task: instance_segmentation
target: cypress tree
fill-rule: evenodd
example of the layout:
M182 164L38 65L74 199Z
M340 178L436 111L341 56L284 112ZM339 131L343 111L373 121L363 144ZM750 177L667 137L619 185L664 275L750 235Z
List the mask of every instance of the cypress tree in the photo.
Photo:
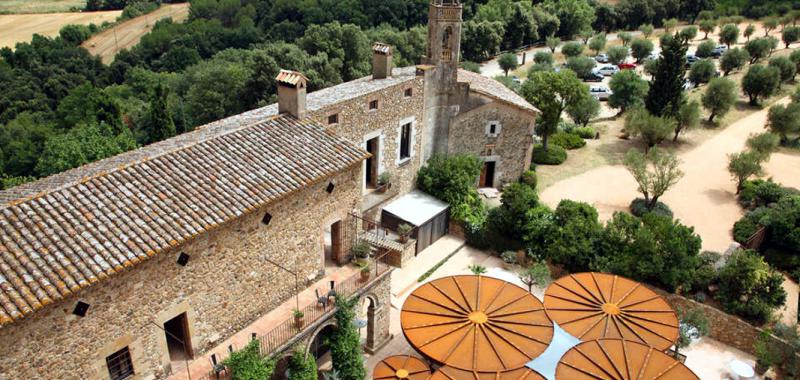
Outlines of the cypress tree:
M168 89L162 84L158 83L155 88L151 98L149 111L144 128L145 136L144 135L145 144L156 142L174 136L176 132L175 124L167 108Z
M354 324L355 314L355 307L358 301L357 297L348 298L342 297L336 297L336 309L335 318L337 322L337 327L334 331L331 338L331 354L334 370L336 370L342 380L364 380L366 377L366 370L364 365L359 333Z
M662 47L662 55L658 62L645 103L647 110L654 116L665 116L677 118L683 101L683 83L686 70L686 53L689 46L684 38L676 34L675 37L667 39Z

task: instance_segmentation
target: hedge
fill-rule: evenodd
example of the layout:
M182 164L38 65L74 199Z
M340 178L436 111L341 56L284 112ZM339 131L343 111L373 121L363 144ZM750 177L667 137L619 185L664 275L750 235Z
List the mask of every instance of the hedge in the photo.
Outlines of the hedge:
M554 144L550 144L547 151L545 151L542 145L536 145L533 150L533 162L537 164L546 165L558 165L564 162L567 158L567 152L561 147Z
M642 198L635 198L630 205L630 210L632 214L638 217L641 217L648 213L653 213L659 215L668 217L673 219L673 213L671 209L665 204L661 202L657 202L655 207L651 210L648 210L646 204L646 200Z
M584 139L595 139L599 137L597 132L594 128L590 127L579 127L581 128L575 128L574 133Z
M581 148L585 146L586 142L579 135L572 133L562 132L558 132L550 136L549 141L551 143L562 147L566 149L571 150Z

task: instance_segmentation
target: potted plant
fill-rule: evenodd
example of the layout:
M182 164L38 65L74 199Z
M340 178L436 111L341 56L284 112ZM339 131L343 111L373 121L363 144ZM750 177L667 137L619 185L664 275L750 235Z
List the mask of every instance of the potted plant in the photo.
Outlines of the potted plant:
M403 223L398 226L397 231L400 236L400 242L404 244L408 241L409 237L410 234L413 229L414 228L410 225L405 223Z
M391 174L388 172L382 172L378 177L378 186L377 191L381 193L384 193L391 188Z
M517 253L514 251L504 251L506 252L502 252L500 256L503 261L505 269L509 269L513 267L517 262Z
M364 262L360 267L360 277L362 282L365 282L369 280L371 274L371 270L370 266L368 262Z
M700 338L709 334L710 330L710 322L702 309L698 308L685 309L678 308L679 324L679 335L678 339L675 343L675 348L672 352L673 356L681 362L685 362L686 356L679 353L680 350L687 347Z
M304 323L303 319L304 317L304 313L297 309L293 309L293 314L295 326L298 329L302 328Z
M362 263L369 257L370 249L369 244L362 240L359 240L352 248L352 252L356 259L358 263Z

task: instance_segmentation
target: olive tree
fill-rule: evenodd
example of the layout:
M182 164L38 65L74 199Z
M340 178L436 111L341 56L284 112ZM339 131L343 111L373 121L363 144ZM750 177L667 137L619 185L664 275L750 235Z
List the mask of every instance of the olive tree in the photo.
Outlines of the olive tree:
M504 72L506 77L510 71L515 69L519 66L517 55L513 53L506 53L501 55L498 59L498 63L501 68Z
M713 123L715 117L719 116L721 117L728 113L728 112L735 103L737 99L736 85L734 81L726 78L715 78L710 81L702 97L701 101L704 108L709 111L709 115L708 122Z
M743 35L746 39L746 41L750 42L750 37L754 34L756 29L754 25L752 24L748 24L745 29L743 33Z
M724 26L720 29L719 39L720 43L727 45L729 49L731 45L735 44L738 40L740 32L739 27L733 24L728 24Z
M613 46L606 51L608 56L609 62L615 65L618 65L626 61L627 58L630 54L630 49L626 46Z
M577 42L567 42L562 46L561 50L565 57L576 57L582 54L585 46Z
M599 100L592 96L585 96L567 107L566 112L576 124L584 127L589 123L591 119L597 117L600 112L600 104Z
M763 27L765 32L764 37L767 37L771 31L775 29L778 25L780 21L776 18L774 17L770 17L763 21Z
M518 277L524 284L528 286L528 291L532 293L532 288L537 285L541 287L546 286L551 280L551 273L546 263L542 261L536 261L523 270L518 273Z
M783 30L782 35L782 40L785 44L785 48L788 49L792 43L797 42L800 38L800 27L796 27L788 27Z
M624 161L625 166L634 178L638 185L638 190L644 197L646 203L646 207L651 210L657 205L659 198L663 195L682 178L683 174L679 167L680 163L675 155L657 148L653 148L648 153L644 154L635 149L630 150L625 156Z
M745 44L745 49L750 56L750 64L754 64L759 60L763 58L767 57L770 51L771 43L768 39L764 38L758 38L750 41Z
M752 65L742 80L742 90L749 98L751 105L759 105L759 99L766 98L774 94L780 86L780 73L778 69L774 67L769 67L761 65Z
M692 65L689 74L689 80L698 85L705 83L711 80L714 76L716 72L716 68L713 61L708 59L704 59L697 62Z
M673 141L677 141L680 134L685 131L696 128L699 124L700 116L700 104L695 100L683 102L679 110L679 111L674 134Z
M780 80L783 82L789 82L795 77L796 73L796 66L794 62L792 62L790 58L784 56L775 57L770 60L768 65L771 67L777 68L780 74Z
M662 24L664 29L665 33L670 33L672 29L676 28L677 26L679 21L675 18L671 18L669 19L663 20Z
M622 31L617 34L617 38L621 41L622 41L623 46L626 46L632 41L633 37L631 33L626 31Z
M627 134L633 137L641 137L645 145L645 152L649 151L650 149L671 136L674 132L676 128L676 123L675 119L668 117L660 117L652 115L645 108L638 108L628 113L625 122L624 129Z
M717 25L715 20L709 19L704 19L706 20L701 20L699 24L699 28L703 33L704 31L704 38L702 39L708 39L708 34L713 33L716 28Z
M535 53L533 59L536 64L544 64L551 65L551 67L554 63L554 57L552 53L545 51L540 51Z
M772 132L779 135L782 143L787 143L800 134L800 103L796 102L792 102L787 105L778 104L770 108L768 114L767 128Z
M574 71L579 78L587 78L592 72L596 64L595 60L591 58L583 56L579 56L577 57L571 57L567 59L566 65L570 70Z
M697 36L698 32L698 28L697 27L692 25L685 28L680 31L679 33L681 37L689 41L694 40Z
M700 58L707 58L712 56L714 51L716 47L716 42L708 40L699 44L696 49L695 55Z
M612 92L608 100L609 106L620 109L620 113L624 113L628 109L642 104L645 97L649 89L649 83L643 79L633 70L622 70L613 76L609 82L609 86Z
M605 47L607 43L607 38L605 33L600 33L591 38L588 45L590 49L595 51L595 55L599 54Z
M731 71L742 69L747 63L750 59L750 55L746 50L738 48L735 48L728 50L721 56L719 64L720 64L720 68L726 77Z
M561 39L557 37L553 36L551 36L546 38L545 42L546 46L550 49L551 53L555 53L555 52L557 48L561 43Z
M736 183L737 194L739 194L744 184L749 178L762 172L762 157L758 152L752 151L744 151L729 155L729 159L728 170L732 176Z
M651 54L654 48L653 42L646 39L635 39L631 44L631 54L637 61L639 63L646 58Z
M652 24L642 24L639 28L639 30L643 35L645 38L649 38L652 34L654 32L654 28Z

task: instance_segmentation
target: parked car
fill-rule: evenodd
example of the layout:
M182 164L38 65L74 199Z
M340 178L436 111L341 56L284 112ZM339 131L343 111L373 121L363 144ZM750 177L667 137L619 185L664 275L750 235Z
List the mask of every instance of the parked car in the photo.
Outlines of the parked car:
M611 76L615 74L621 70L616 66L612 65L604 65L606 66L602 66L597 69L597 72L605 76Z
M598 63L608 63L609 61L607 54L603 53L596 56L595 59Z
M660 54L656 53L650 53L646 59L647 60L656 60L660 58Z
M722 56L728 49L726 45L718 45L712 52L712 56L717 58Z
M622 63L618 65L619 70L634 69L637 67L636 64L632 63Z
M592 71L587 77L583 78L584 81L589 82L602 82L605 77L601 74L595 71Z
M689 67L698 61L699 61L699 58L696 56L692 54L687 54L686 59L686 66Z
M695 87L695 84L687 78L685 78L683 85L683 90L687 91L690 90Z
M518 85L521 84L521 79L517 76L512 76L512 78L511 78L513 83L518 84Z
M601 101L608 100L612 92L610 89L604 86L591 86L589 90L590 91L590 95Z

